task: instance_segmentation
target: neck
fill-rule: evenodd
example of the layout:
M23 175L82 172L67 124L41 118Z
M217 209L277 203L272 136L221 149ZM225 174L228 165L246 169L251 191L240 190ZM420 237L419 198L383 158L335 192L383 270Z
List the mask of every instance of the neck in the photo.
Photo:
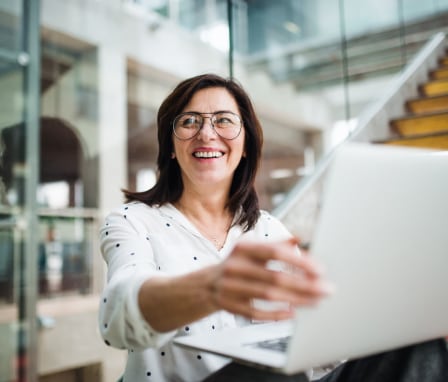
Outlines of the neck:
M224 188L215 188L211 190L184 188L184 191L181 197L176 204L176 207L180 207L183 212L189 212L195 215L201 215L205 217L212 214L215 218L228 213L226 206L228 199L228 191Z
M233 217L229 210L225 206L225 202L213 201L209 198L205 200L194 199L190 199L182 197L175 205L178 210L193 224L202 235L211 242L219 250L224 246L227 235L232 223Z

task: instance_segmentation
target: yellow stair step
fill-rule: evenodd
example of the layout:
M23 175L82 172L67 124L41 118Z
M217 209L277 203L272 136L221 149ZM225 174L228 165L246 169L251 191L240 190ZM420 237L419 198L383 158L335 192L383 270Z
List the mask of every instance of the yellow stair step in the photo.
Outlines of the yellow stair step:
M442 67L431 72L430 77L435 80L442 79L448 79L448 67Z
M441 79L437 80L433 80L421 85L420 88L421 93L428 96L439 95L444 94L448 94L448 79Z
M393 145L411 147L432 149L443 150L448 150L448 131L427 135L417 135L404 138L391 139L383 141L378 141L374 143L389 145Z
M433 112L444 111L444 110L448 111L448 94L445 95L429 97L414 99L407 101L406 104L407 110L415 114L420 114L424 113Z
M401 136L406 136L420 134L428 134L448 130L448 112L442 112L438 113L435 113L411 116L407 116L399 119L395 119L390 122L392 129Z

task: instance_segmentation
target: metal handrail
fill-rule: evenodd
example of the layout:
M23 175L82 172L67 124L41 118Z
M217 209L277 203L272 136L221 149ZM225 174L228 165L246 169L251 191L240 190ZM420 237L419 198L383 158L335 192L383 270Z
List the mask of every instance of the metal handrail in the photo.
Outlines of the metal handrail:
M380 99L369 107L362 113L355 129L348 137L319 159L314 171L310 174L303 177L288 193L281 203L272 210L272 214L280 219L284 218L290 209L305 195L307 191L319 181L331 162L337 149L346 142L357 139L363 141L361 133L365 132L374 120L379 115L384 112L386 105L393 101L393 100L410 80L424 65L432 56L437 55L438 51L443 44L446 37L443 32L439 32L430 39L404 69L393 82L390 87Z

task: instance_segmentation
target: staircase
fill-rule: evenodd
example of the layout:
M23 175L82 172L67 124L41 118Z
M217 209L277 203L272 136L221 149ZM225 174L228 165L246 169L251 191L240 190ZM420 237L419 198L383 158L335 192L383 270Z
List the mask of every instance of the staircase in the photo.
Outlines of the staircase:
M359 118L357 129L348 137L347 141L394 145L441 150L448 150L448 40L445 34L439 33L432 37L392 83L390 89L385 89L384 96L373 103ZM272 212L276 216L285 224L292 233L301 238L303 244L311 243L321 204L321 195L324 189L326 174L333 157L335 150L331 150L318 161L314 172L306 176L295 185L284 199Z
M444 150L448 150L448 48L444 57L439 60L438 67L429 73L429 79L426 83L419 85L419 97L406 100L406 105L407 114L400 118L391 120L390 125L393 136L391 139L375 142L378 143Z

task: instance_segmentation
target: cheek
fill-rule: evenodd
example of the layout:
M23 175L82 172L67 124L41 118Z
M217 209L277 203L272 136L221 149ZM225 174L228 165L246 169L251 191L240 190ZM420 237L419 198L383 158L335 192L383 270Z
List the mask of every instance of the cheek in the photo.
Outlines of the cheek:
M173 140L172 149L172 153L170 154L174 157L178 157L181 153L182 149L182 147L181 143L174 139Z
M241 140L240 147L241 156L243 157L246 157L246 140L244 134Z

